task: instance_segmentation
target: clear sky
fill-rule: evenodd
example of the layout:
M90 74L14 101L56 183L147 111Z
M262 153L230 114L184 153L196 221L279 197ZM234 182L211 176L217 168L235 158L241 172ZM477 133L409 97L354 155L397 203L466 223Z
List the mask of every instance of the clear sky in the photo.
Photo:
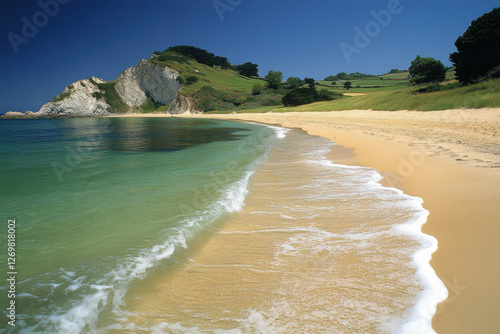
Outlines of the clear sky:
M228 58L233 65L249 61L259 64L260 75L264 75L270 70L281 70L285 76L312 77L319 79L340 72L359 72L373 74L383 74L393 68L406 69L417 55L435 57L449 67L448 55L455 50L454 42L467 28L472 20L500 5L498 0L355 0L349 1L317 0L75 0L3 0L1 13L0 84L0 114L10 110L37 110L73 82L93 75L108 80L113 80L125 69L150 56L152 52L176 45L193 45ZM378 22L372 13L378 13Z

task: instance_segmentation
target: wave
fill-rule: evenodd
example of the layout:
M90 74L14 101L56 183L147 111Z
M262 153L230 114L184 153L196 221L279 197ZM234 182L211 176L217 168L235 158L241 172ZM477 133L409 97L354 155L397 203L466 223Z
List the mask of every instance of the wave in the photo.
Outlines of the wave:
M115 323L107 327L106 330L125 329L134 326L127 318L128 313L124 299L132 283L145 278L148 272L177 254L188 250L188 242L205 230L210 229L212 224L218 219L229 213L240 211L244 205L245 198L248 193L248 185L257 165L260 161L261 156L255 159L247 168L240 179L224 188L218 198L203 209L197 211L179 222L178 227L166 229L160 233L164 236L162 241L149 248L140 250L133 255L123 258L115 259L114 263L107 263L107 268L114 268L103 273L99 279L92 279L85 275L78 276L78 270L66 270L62 268L56 273L47 273L33 280L39 281L34 288L38 293L26 295L22 297L36 299L47 291L45 300L48 304L45 314L35 316L37 323L31 326L26 323L28 316L20 314L18 323L25 333L42 333L51 332L73 334L71 333L96 332L100 329L97 325L102 314L115 319ZM287 129L276 127L271 127L275 132L275 137L281 139L285 137ZM64 305L59 305L49 300L62 295L67 297Z
M430 263L433 254L438 248L438 240L432 236L426 234L422 232L422 226L426 223L429 213L423 206L423 201L420 197L415 197L404 194L400 189L384 186L378 182L384 178L379 172L373 169L365 167L337 164L327 159L324 154L330 152L330 148L327 146L311 152L308 156L308 163L320 165L325 167L355 171L358 178L363 178L366 185L375 189L388 190L393 194L400 198L401 204L411 209L415 213L409 220L392 228L391 232L401 235L406 235L419 242L420 247L412 256L412 261L414 266L417 270L415 276L424 288L420 293L417 301L407 317L399 327L394 332L404 334L419 333L436 333L432 327L432 319L436 312L437 305L448 297L448 291L445 285L438 277ZM379 197L384 197L383 192L377 192ZM369 237L374 237L378 233L374 233ZM348 233L342 237L349 237ZM330 146L336 146L333 142Z

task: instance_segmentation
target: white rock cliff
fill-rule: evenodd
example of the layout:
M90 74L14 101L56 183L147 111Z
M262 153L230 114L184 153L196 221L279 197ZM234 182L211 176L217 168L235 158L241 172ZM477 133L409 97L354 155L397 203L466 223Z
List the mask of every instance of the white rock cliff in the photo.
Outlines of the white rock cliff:
M102 93L98 87L92 83L90 79L85 79L76 82L66 88L61 95L63 96L62 100L55 102L49 102L42 106L39 112L35 113L36 116L51 117L72 117L84 115L87 116L103 116L109 114L108 110L110 106L102 99L99 99L93 96L93 93ZM99 78L92 77L92 80L97 83L104 83L105 81Z
M131 109L136 108L145 103L148 98L158 103L166 104L174 100L181 87L180 83L177 80L179 73L174 69L167 67L163 67L152 64L147 59L142 59L136 66L128 68L117 77L116 82L116 89L123 100Z
M127 69L117 77L115 86L117 94L129 108L125 111L131 112L138 109L149 99L156 103L165 104L170 103L167 113L177 114L187 112L196 113L193 98L178 94L182 86L178 81L179 73L174 69L153 64L148 59L142 59L137 65ZM92 78L78 81L68 86L58 97L43 105L37 113L29 112L24 113L16 112L8 112L1 118L42 118L65 117L86 117L110 115L114 107L109 105L104 97L105 91L94 84L107 83L103 80L92 76Z

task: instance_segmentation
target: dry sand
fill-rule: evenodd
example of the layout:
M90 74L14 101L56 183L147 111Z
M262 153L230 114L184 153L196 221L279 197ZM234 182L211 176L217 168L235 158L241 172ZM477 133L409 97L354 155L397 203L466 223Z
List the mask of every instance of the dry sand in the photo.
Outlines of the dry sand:
M345 147L340 153L353 149L353 154L342 154L330 157L340 163L367 166L378 169L384 177L383 183L403 190L407 194L423 198L425 208L431 212L428 221L424 226L423 231L434 236L439 240L439 249L433 256L431 263L438 275L448 288L449 298L439 306L432 325L438 333L497 333L500 326L500 231L500 109L462 109L427 112L400 111L394 112L357 110L353 111L212 115L195 115L199 117L245 120L301 128L311 134L325 137Z

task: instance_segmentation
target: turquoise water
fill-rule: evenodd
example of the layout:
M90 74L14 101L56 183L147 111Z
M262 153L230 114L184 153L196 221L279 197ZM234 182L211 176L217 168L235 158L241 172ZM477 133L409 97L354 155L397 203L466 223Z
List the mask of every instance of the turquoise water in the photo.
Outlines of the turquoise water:
M93 119L0 120L0 220L0 260L3 270L3 282L15 270L15 298L8 297L10 285L0 285L0 305L4 314L0 333L361 333L432 333L431 320L437 303L446 297L446 289L429 264L430 256L437 248L437 240L420 232L428 213L422 206L422 200L380 185L381 174L370 168L340 165L327 158L335 145L324 138L310 136L302 131L237 122L172 118L101 118ZM15 220L16 263L14 269L7 268L8 221ZM10 300L16 301L16 327L6 325Z
M2 246L6 241L8 219L16 219L17 326L6 328L8 332L73 333L94 331L111 323L111 314L122 306L124 296L146 276L157 270L167 270L181 263L198 242L222 221L225 214L241 209L249 180L257 163L277 139L274 129L250 124L221 121L168 118L114 118L110 119L74 119L12 120L0 122L1 192ZM4 312L6 303L7 285L0 290ZM2 251L0 258L2 265L7 263L7 253Z

